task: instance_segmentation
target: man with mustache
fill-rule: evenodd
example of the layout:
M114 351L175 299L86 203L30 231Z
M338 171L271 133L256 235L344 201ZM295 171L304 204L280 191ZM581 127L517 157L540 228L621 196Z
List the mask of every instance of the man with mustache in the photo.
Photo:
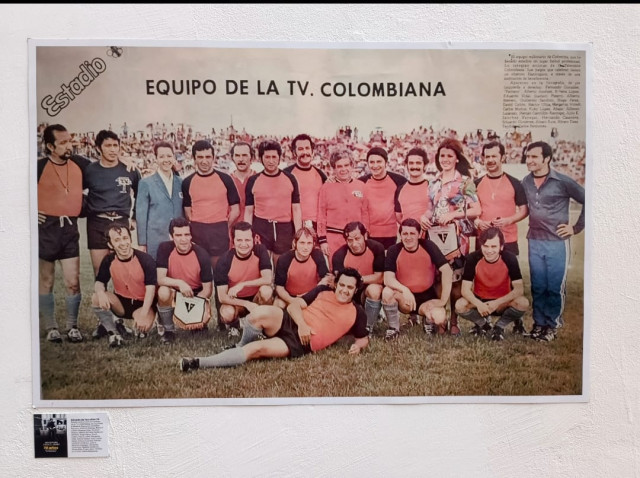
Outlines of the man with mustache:
M395 199L395 211L398 224L402 223L404 219L411 218L416 219L418 222L423 214L432 214L432 206L429 194L429 184L427 179L424 174L426 165L428 164L428 156L424 149L415 147L411 149L406 156L406 166L408 174L408 181L397 188Z
M483 145L482 152L483 163L486 169L487 174L475 180L477 194L482 210L481 215L474 221L479 233L487 230L492 227L500 228L504 236L504 250L518 256L519 252L517 223L521 221L528 215L527 198L521 183L517 179L503 171L502 165L505 160L505 147L496 140ZM514 333L524 334L525 330L522 319L516 319L514 323Z
M230 154L236 168L230 175L237 189L240 200L239 206L240 210L238 217L234 223L240 221L244 220L244 215L246 200L246 185L248 178L255 174L251 167L251 163L254 156L254 152L253 147L249 143L242 141L237 141L231 149Z
M296 161L296 163L284 169L293 175L297 180L300 194L300 201L302 217L302 224L317 231L317 214L319 193L320 189L327 179L326 174L312 165L314 150L315 146L310 136L306 134L300 134L293 139L291 146L291 150Z

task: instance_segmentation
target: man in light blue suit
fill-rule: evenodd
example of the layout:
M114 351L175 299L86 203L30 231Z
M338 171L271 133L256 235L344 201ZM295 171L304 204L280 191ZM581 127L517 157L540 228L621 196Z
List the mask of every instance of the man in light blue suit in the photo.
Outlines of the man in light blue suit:
M174 218L183 217L182 196L182 179L172 171L175 164L175 157L173 148L171 144L163 141L155 144L153 148L157 163L157 172L139 182L136 204L136 215L138 234L138 243L141 249L149 254L156 260L157 248L161 242L170 240L169 229L169 223Z

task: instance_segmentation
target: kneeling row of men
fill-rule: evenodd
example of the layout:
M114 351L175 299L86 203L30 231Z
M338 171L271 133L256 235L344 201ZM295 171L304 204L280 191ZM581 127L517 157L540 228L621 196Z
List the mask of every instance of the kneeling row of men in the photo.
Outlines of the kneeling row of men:
M109 246L114 252L104 259L97 275L92 304L111 347L122 344L121 330L113 316L133 318L138 332L147 333L153 325L157 310L159 330L164 331L161 341L169 344L175 337L173 304L178 291L183 297L201 297L206 304L205 321L191 328L205 326L211 313L208 301L212 294L214 274L220 308L218 314L221 323L233 326L246 312L250 313L244 324L243 343L251 324L265 313L256 308L273 302L271 263L266 248L255 243L250 223L236 223L232 231L234 248L221 257L213 275L206 251L192 243L189 221L177 217L170 224L171 241L163 243L158 252L157 265L150 256L133 248L130 233L126 227L114 225L107 230ZM400 311L422 319L426 333L434 333L446 325L446 304L451 288L452 270L439 249L430 241L420 239L420 224L408 218L400 226L401 242L391 247L385 256L383 245L367 238L365 226L358 222L348 223L344 231L346 243L334 256L332 266L339 285L344 270L353 270L356 287L349 295L336 286L335 297L364 305L362 326L369 336L383 306L389 326L384 337L389 341L399 335ZM522 278L516 257L503 250L504 238L498 228L489 228L479 238L480 250L468 255L463 282L463 297L454 305L458 313L475 324L473 332L483 334L492 328L487 319L490 315L503 315L494 328L493 337L502 340L504 326L521 319L529 305L523 294ZM317 248L313 231L302 227L296 235L292 250L278 258L275 277L276 293L275 308L290 311L305 310L320 291L332 290L335 276L329 273L323 255ZM322 312L331 322L334 313L330 308ZM106 291L109 280L113 280L114 292ZM325 347L341 337L343 333L328 342L323 341ZM305 345L304 335L300 332L297 337ZM294 320L299 331L301 324Z

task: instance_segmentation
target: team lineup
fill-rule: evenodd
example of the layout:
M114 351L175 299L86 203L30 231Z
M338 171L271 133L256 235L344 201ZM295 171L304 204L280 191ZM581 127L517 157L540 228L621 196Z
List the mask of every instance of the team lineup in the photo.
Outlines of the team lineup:
M438 173L432 181L425 177L428 155L420 146L409 150L405 156L406 176L388 170L388 152L376 145L366 152L368 173L356 179L353 153L345 148L330 152L330 176L313 165L315 141L303 133L290 142L295 164L281 169L283 150L278 141L262 140L255 149L250 142L234 142L230 154L236 169L229 175L215 168L215 149L208 140L196 140L191 151L196 171L183 179L176 172L174 144L161 140L152 145L158 169L146 178L121 155L120 137L111 131L101 130L95 138L98 162L73 154L71 135L63 125L49 125L42 134L44 157L38 160L39 309L48 342L81 342L86 338L77 326L81 301L79 217L86 217L88 248L95 277L91 302L97 321L92 337L116 349L134 336L142 339L157 329L162 344L179 343L178 328L192 334L207 328L212 317L219 332L240 338L237 344L213 356L181 358L181 370L239 365L253 359L295 357L325 349L347 334L356 338L348 353L357 354L375 337L374 326L383 316L387 323L383 339L391 342L401 335L401 313L423 328L426 336L460 335L459 316L473 324L470 333L504 341L507 328L543 343L556 339L561 328L569 259L569 237L584 230L585 189L574 180L552 168L553 150L547 142L529 142L524 153L529 174L521 181L503 171L505 148L499 141L487 140L482 146L482 160L487 173L477 179L459 141L448 137L439 144L435 158ZM526 218L532 304L527 300L519 264L518 223ZM65 287L66 322L63 335L55 317L54 283L55 263L59 262ZM581 204L578 221L570 224L570 200ZM527 332L522 318L531 309L534 322ZM255 158L264 167L258 174L250 167Z

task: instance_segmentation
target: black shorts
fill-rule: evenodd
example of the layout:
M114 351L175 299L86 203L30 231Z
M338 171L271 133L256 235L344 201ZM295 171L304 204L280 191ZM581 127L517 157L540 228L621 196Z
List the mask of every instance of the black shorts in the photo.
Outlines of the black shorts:
M516 242L512 242L508 243L504 243L503 250L511 253L517 256L519 255L519 250L518 243Z
M230 242L228 222L223 221L210 224L205 223L191 222L191 229L193 242L204 248L212 257L219 257L230 249Z
M421 305L430 300L437 299L440 297L436 293L435 288L431 287L425 291L417 293L413 293L416 300L416 309L410 312L413 313L417 313Z
M385 251L389 249L392 246L397 243L397 237L395 236L393 237L370 237L371 240L374 240L380 243L384 246Z
M120 301L125 312L121 315L113 311L116 316L122 318L133 319L133 312L143 306L144 301L124 297L116 293L115 294ZM156 299L155 297L151 307L155 312L156 308Z
M73 218L52 216L46 216L45 222L38 225L39 258L51 262L64 259L79 257L79 232L77 224L77 218Z
M107 238L105 234L108 228L112 225L117 225L128 228L129 224L128 217L114 216L118 219L108 219L104 217L94 216L87 217L87 237L88 249L108 249Z
M279 255L291 250L295 231L293 222L276 222L267 220L254 216L253 221L253 230L260 238L260 242L270 251Z
M297 324L293 321L286 310L284 310L282 324L275 336L283 340L287 346L290 352L290 358L294 358L311 353L310 345L303 345L300 341Z

